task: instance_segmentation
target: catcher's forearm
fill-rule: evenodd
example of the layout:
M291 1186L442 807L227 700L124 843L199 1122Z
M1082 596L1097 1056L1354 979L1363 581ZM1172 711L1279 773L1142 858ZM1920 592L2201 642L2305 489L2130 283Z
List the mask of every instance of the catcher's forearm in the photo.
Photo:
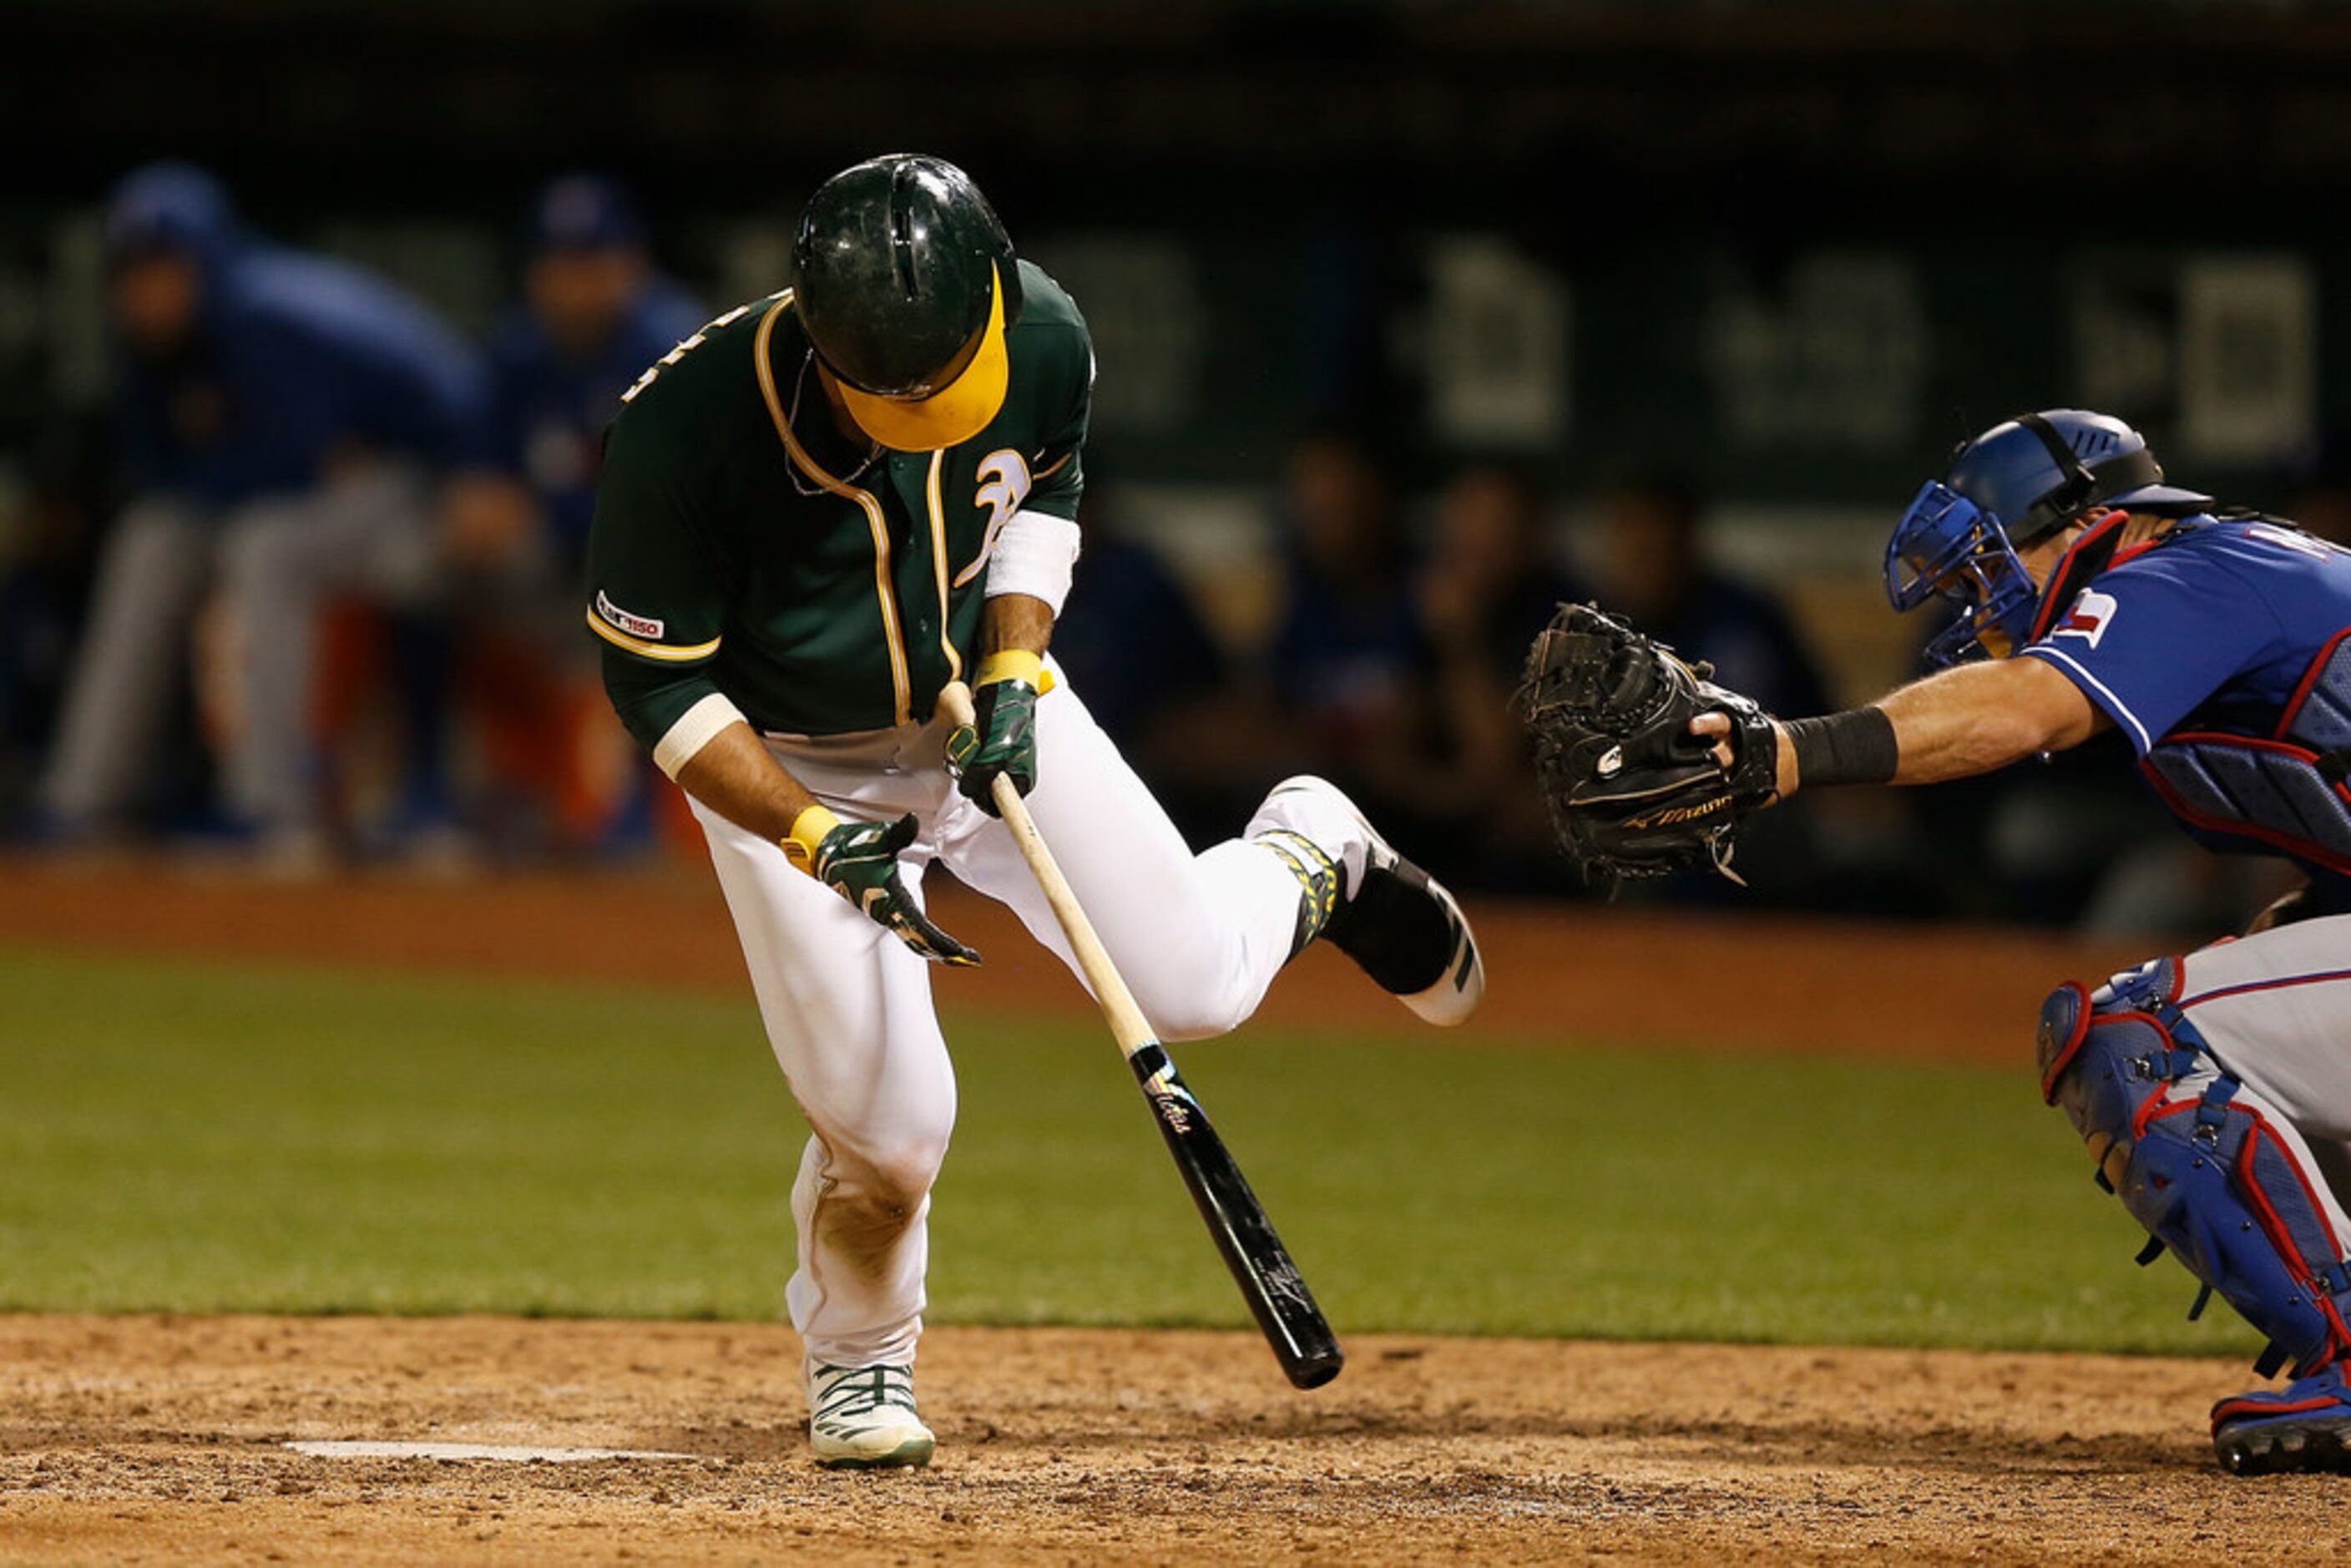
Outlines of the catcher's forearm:
M1959 665L1899 689L1877 703L1891 720L1898 747L1897 784L1925 784L1989 772L2030 757L2078 745L2109 723L2064 674L2039 659L2020 657L1995 662Z

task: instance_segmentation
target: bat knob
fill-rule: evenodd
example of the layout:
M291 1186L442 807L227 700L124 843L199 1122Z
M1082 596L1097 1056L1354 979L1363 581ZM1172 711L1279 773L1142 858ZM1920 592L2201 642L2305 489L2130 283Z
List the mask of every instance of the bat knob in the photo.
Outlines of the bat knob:
M935 716L943 716L955 725L967 727L975 724L976 711L970 687L960 680L954 680L943 686L938 695Z

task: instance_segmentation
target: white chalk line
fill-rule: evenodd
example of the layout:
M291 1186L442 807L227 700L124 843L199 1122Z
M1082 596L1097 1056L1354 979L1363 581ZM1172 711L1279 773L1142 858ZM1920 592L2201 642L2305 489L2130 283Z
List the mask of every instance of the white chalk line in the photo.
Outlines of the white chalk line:
M284 1448L310 1458L335 1458L414 1459L567 1463L617 1460L636 1461L690 1461L698 1457L679 1452L561 1447L513 1446L443 1442L332 1440L285 1442Z

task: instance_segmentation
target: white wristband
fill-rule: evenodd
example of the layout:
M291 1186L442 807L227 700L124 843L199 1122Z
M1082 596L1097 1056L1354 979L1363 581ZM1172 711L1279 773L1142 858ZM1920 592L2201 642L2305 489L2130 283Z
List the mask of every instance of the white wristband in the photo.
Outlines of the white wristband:
M674 781L682 768L716 736L732 723L745 720L741 711L723 694L712 693L691 706L666 732L653 749L653 761Z
M1039 512L1018 511L1002 526L989 559L985 592L987 598L1019 593L1043 601L1058 618L1070 590L1074 566L1081 551L1081 533L1077 523Z

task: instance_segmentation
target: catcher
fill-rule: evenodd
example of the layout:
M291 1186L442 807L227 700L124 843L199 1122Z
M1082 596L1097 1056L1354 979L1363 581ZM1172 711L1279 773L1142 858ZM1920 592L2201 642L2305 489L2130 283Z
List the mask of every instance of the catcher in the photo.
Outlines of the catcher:
M1860 708L1792 722L1773 719L1624 624L1593 610L1566 607L1536 643L1520 698L1560 838L1588 877L1613 880L1708 866L1728 872L1740 820L1802 788L1869 783L1922 784L1981 773L2120 727L2154 789L2190 832L2217 851L2283 856L2307 873L2305 886L2256 916L2247 937L2150 961L2094 988L2069 981L2044 1004L2037 1040L2042 1089L2086 1141L2101 1181L2151 1235L2142 1264L2168 1250L2268 1339L2259 1373L2291 1372L2288 1385L2220 1400L2210 1416L2217 1458L2230 1471L2351 1470L2351 1221L2338 1181L2351 1169L2351 556L2277 518L2216 507L2210 497L2168 485L2140 434L2108 415L2061 409L2017 416L1968 442L1901 517L1886 555L1888 595L1898 612L1945 600L1959 613L1928 650L1947 669Z

